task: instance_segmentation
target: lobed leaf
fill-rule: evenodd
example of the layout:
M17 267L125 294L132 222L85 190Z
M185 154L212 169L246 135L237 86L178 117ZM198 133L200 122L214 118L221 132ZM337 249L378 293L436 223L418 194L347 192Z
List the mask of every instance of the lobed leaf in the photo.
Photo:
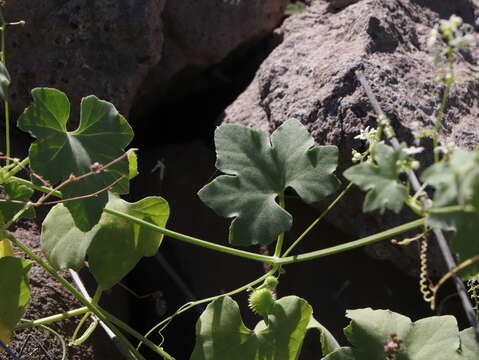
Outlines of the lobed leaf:
M21 318L29 301L30 291L28 280L28 275L31 265L29 261L13 257L8 256L0 258L0 340L7 345L11 341L12 332Z
M397 334L402 341L399 350L395 354L397 360L458 360L462 359L467 360L477 359L479 355L479 349L475 343L472 330L467 330L459 333L456 320L453 316L436 316L423 319L413 322L405 316L386 310L373 310L367 307L366 309L352 310L347 311L347 317L351 319L351 323L344 331L347 338L353 346L340 348L322 359L327 360L385 360L384 346L392 334Z
M408 195L408 189L399 180L400 169L397 162L406 158L407 156L402 149L404 145L396 149L384 144L380 143L376 145L376 155L375 159L376 163L368 162L364 162L351 167L345 171L343 175L350 181L361 188L362 190L367 192L363 206L363 211L367 212L379 210L383 213L385 209L389 209L397 213L401 210L404 202Z
M32 89L33 104L25 110L18 120L18 128L28 132L37 139L31 146L29 151L30 165L33 171L40 175L51 184L56 185L68 179L71 175L78 176L88 173L91 169L91 165L97 162L104 165L119 157L124 153L124 149L132 139L134 133L124 117L120 115L113 105L94 96L89 96L81 99L80 126L74 131L67 131L67 124L70 112L70 104L66 95L56 89L44 88ZM126 177L112 190L118 193L128 193L129 165L127 159L115 164L104 171L66 185L61 190L65 198L70 198L89 195L107 187L120 177ZM96 196L67 202L66 206L72 214L76 225L81 231L88 231L99 221L102 211L108 200L108 196L105 191ZM39 182L36 178L32 177L32 181Z
M458 260L462 262L479 254L479 242L477 238L479 231L479 158L478 153L457 149L448 161L437 163L425 170L422 177L423 181L433 186L435 191L432 206L427 218L427 222L430 227L455 232L451 245L452 250L457 254ZM461 276L466 279L476 276L479 272L479 264L476 262L461 272ZM457 210L445 213L441 212L434 212L437 208L463 204L468 210Z
M314 140L298 120L288 120L269 137L266 133L249 129L238 125L221 125L215 132L215 142L217 155L216 168L226 174L218 177L199 191L198 195L203 202L221 216L233 218L229 232L229 242L236 245L267 244L275 240L279 234L289 230L292 224L292 216L277 204L276 199L286 188L292 188L307 203L319 202L337 189L339 182L333 174L337 164L337 148L333 146L314 146Z
M107 213L103 214L99 223L87 232L83 232L74 226L74 221L71 215L64 205L60 204L52 208L43 223L41 239L42 249L49 262L58 269L70 268L78 271L82 268L87 256L91 273L103 289L108 289L120 281L125 275L129 273L143 256L151 256L155 254L161 244L163 235L157 232L142 227L129 221ZM129 203L110 193L110 199L107 208L131 215L160 226L165 226L169 215L169 207L167 201L159 197L148 197L135 203Z
M249 329L243 323L237 303L229 297L225 296L210 303L199 319L196 326L196 343L190 360L234 360L253 359L260 360L264 359L273 360L294 360L298 359L301 348L312 314L312 310L309 304L304 300L295 296L287 296L276 301L268 318L268 325L263 321L259 322L253 331Z

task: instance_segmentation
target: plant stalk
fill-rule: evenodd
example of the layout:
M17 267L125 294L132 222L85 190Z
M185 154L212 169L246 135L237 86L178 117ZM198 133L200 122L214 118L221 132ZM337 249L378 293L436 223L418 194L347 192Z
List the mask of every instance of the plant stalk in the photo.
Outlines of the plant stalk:
M114 210L105 207L104 212L129 220L134 223L141 225L147 228L161 233L172 238L216 251L265 263L274 264L275 262L275 258L268 256L258 254L225 246L203 240L176 232L156 225L130 215Z
M34 320L22 320L22 323L15 328L15 330L21 330L26 328L39 326L44 325L62 320L72 317L82 315L90 311L87 307L81 307L79 308L62 313Z
M275 264L283 265L312 260L318 258L340 253L375 243L376 242L393 237L400 234L418 227L424 226L425 218L421 218L413 221L387 230L376 234L343 244L298 255L289 256L278 259Z
M277 240L274 255L275 258L279 258L281 255L282 248L285 236L285 235L284 231L283 233L279 234ZM279 193L279 204L281 208L285 209L285 196L284 191L283 191Z
M313 221L309 227L297 238L285 252L282 257L289 255L290 253L301 241L329 212L344 196L352 186L352 185L351 181L345 188L336 198L333 202L331 202L327 208L321 213L317 219Z

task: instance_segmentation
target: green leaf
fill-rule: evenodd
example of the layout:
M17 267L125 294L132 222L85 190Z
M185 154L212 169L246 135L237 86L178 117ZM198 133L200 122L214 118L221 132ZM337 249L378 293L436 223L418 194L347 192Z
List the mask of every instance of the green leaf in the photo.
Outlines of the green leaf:
M332 334L321 324L312 316L308 325L308 329L317 329L321 334L321 347L323 356L324 356L340 348L339 344Z
M67 131L67 124L70 112L70 103L65 94L55 89L43 88L37 88L32 91L33 104L25 110L18 120L18 128L28 132L37 139L30 147L30 165L34 172L40 175L51 184L56 185L66 180L72 175L79 176L90 172L91 165L97 162L104 165L119 157L124 153L124 149L132 139L133 133L125 118L119 114L113 105L94 96L89 96L81 100L80 124L76 131ZM60 189L65 199L88 195L99 191L109 186L120 177L126 177L112 189L116 192L123 193L128 192L129 163L125 159L96 174L68 184ZM76 225L83 231L88 231L99 221L102 211L108 200L108 196L105 190L96 196L67 202L66 206L72 214ZM39 182L36 178L32 177L32 181Z
M327 356L322 358L324 360L356 360L356 358L352 349L348 347L343 347L331 353ZM384 356L382 360L385 359Z
M406 153L402 150L404 146L403 143L400 148L396 149L384 144L380 143L376 145L376 155L375 159L376 163L366 162L353 166L345 171L343 175L350 181L361 188L364 191L368 191L363 206L363 211L368 212L379 209L383 213L386 208L398 213L402 208L404 202L408 195L408 190L399 180L400 168L397 164L398 161L403 160L407 157Z
M215 132L215 140L217 156L216 167L227 175L220 176L201 189L198 194L203 202L221 216L235 218L231 224L229 234L229 242L236 245L267 244L275 240L279 234L289 230L292 224L292 216L277 204L276 199L286 188L292 188L307 203L318 202L335 191L340 183L333 174L337 164L337 148L332 146L315 147L313 138L298 120L288 120L269 137L266 133L252 130L238 125L221 125Z
M13 330L22 316L28 303L30 294L30 290L28 282L28 275L31 265L29 261L17 258L7 256L0 259L0 340L6 344L10 342Z
M8 88L10 84L11 79L8 71L4 64L5 63L0 62L0 97L5 101L9 100L8 99Z
M429 167L423 174L422 179L435 188L434 198L426 221L430 227L450 231L456 231L451 243L451 248L457 255L460 263L479 254L479 242L477 238L479 231L479 157L477 153L461 149L457 149L451 156L449 161L437 163ZM465 279L471 278L479 273L479 263L476 262L461 272L461 276ZM470 209L466 210L457 210L449 212L433 212L439 208L454 205L462 205Z
M458 359L469 360L477 360L479 352L479 346L475 340L475 336L474 329L471 327L460 332L460 339L461 343L460 356L458 356Z
M392 334L397 334L402 341L399 350L395 355L397 360L428 360L477 359L479 351L470 347L471 343L470 333L459 333L456 320L451 316L437 316L426 318L413 322L409 318L387 310L375 310L368 309L350 310L346 314L352 321L345 331L346 336L353 346L352 348L340 348L323 359L330 360L385 360L384 346ZM460 336L464 337L463 354L460 354Z
M199 319L196 326L196 342L194 350L190 359L195 360L255 360L294 360L298 359L303 341L312 313L312 309L306 301L295 296L290 296L279 299L275 302L272 312L268 317L268 325L263 321L259 322L253 331L247 328L242 321L237 303L229 297L222 297L210 303Z
M54 207L47 216L43 224L41 237L42 249L49 262L58 269L71 268L77 270L81 269L87 256L91 273L103 289L108 289L120 281L125 275L129 273L143 256L151 256L155 254L161 244L163 235L157 232L142 227L129 221L107 213L103 214L99 223L87 232L83 232L76 228L72 217L63 204L59 204ZM125 213L139 218L159 226L165 226L169 215L169 207L167 201L159 197L148 197L135 203L129 203L110 193L110 200L107 204L107 208Z
M87 251L100 226L99 224L95 225L89 232L83 232L77 228L71 215L67 208L62 204L58 204L51 209L42 224L41 241L42 250L51 265L58 269L73 269L78 272L84 265Z
M4 200L15 200L25 202L29 201L34 191L28 187L17 183L13 181L4 184L4 193L0 194L0 198ZM25 205L11 202L0 202L0 224L4 224L11 220L17 212L21 210ZM21 218L35 218L35 212L33 208L31 208L24 213Z
M449 161L445 161L434 164L425 170L421 178L425 182L434 187L434 200L432 204L431 209L460 204L464 205L469 204L474 205L473 199L479 198L479 188L478 184L479 170L478 172L479 163L477 154L461 149L457 149L452 155ZM431 213L428 217L428 225L432 227L447 230L457 230L463 223L461 211L448 214L443 214Z

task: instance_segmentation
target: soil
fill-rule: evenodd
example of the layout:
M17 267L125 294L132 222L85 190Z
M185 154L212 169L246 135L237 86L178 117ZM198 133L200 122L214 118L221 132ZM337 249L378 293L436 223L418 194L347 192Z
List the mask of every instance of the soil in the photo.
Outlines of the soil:
M31 299L23 318L33 320L81 307L78 301L44 270L38 265L34 264L30 272ZM62 359L63 351L59 340L45 330L38 328L30 328L16 333L13 341L9 346L19 359L26 360L53 360ZM90 360L117 359L121 358L109 339L99 326L93 336L80 346L67 346L69 360ZM15 237L34 250L39 252L40 234L38 225L29 221L21 221L12 232ZM67 344L77 325L79 318L72 318L48 325L63 336ZM0 360L11 360L6 354L1 353ZM61 274L68 279L72 280L68 272L62 271Z

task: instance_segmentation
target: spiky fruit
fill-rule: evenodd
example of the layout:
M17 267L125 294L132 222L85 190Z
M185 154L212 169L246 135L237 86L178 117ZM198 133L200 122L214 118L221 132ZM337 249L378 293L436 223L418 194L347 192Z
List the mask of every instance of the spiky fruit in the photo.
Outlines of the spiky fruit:
M275 296L270 289L266 288L259 288L261 289L256 289L250 293L249 298L249 306L251 310L260 315L264 317L271 313L275 300Z

